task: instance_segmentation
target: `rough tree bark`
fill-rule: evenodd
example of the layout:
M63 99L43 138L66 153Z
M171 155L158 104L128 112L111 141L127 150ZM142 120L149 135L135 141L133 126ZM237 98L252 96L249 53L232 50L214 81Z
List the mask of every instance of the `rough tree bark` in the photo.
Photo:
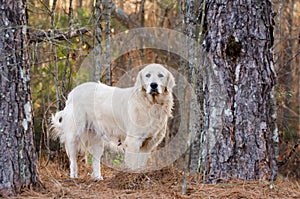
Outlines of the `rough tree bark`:
M273 35L272 6L270 0L256 1L206 0L206 6L203 36L203 43L213 67L206 70L205 79L205 124L203 151L205 155L202 170L206 183L215 183L223 179L229 179L233 178L251 180L260 179L275 180L277 172L277 164L276 160L278 143L278 135L275 123L275 115L272 91L275 83L275 76L271 49L273 45Z
M0 35L0 91L0 172L0 196L8 196L16 194L20 192L21 188L30 186L36 184L39 180L37 166L37 159L34 145L33 130L33 120L30 89L29 80L30 82L29 70L30 66L28 48L27 23L26 0L21 0L11 1L3 0L0 6L0 24L1 28Z

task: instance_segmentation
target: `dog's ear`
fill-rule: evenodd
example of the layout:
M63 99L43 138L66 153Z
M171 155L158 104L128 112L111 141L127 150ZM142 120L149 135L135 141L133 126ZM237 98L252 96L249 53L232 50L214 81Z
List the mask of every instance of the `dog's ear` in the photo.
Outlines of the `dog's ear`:
M142 71L140 71L137 76L136 79L134 87L139 88L137 89L142 90L143 85L142 76Z
M167 91L170 92L171 92L173 88L175 85L175 79L173 75L169 72L167 78Z

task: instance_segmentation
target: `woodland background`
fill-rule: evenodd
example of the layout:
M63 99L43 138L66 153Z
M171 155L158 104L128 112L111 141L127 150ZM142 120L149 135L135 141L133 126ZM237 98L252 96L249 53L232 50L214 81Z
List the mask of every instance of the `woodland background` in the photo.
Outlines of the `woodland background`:
M177 30L183 33L183 1L179 0L156 1L150 0L129 0L101 1L81 0L71 1L51 0L47 1L35 0L31 0L27 2L29 21L29 30L30 43L28 47L32 56L31 79L31 85L34 110L34 126L36 147L40 158L45 157L51 162L53 157L57 160L55 151L60 150L57 142L49 141L49 119L51 114L64 107L66 96L75 85L74 78L81 63L93 48L101 43L105 46L106 39L126 30L139 27L160 27ZM300 125L299 121L300 113L299 101L300 97L300 71L299 67L300 61L300 2L293 0L286 1L282 0L274 0L273 5L275 26L274 33L275 44L273 49L275 66L277 75L276 97L277 105L277 119L280 136L279 166L280 172L279 178L300 178L300 157L299 153L300 133ZM186 64L181 61L174 55L152 49L132 51L116 60L112 60L111 66L99 68L100 77L101 81L113 85L117 82L119 77L131 68L147 63L158 62L176 68L182 67ZM201 41L201 35L197 35L197 41ZM49 164L41 160L43 165ZM106 52L104 48L102 53Z
M162 27L182 31L183 13L183 2L174 0L166 1L148 1L126 0L108 1L107 5L102 8L102 14L97 12L97 2L87 0L71 1L66 1L28 1L28 8L30 30L34 33L30 37L30 49L33 60L31 71L31 83L35 122L36 145L41 157L44 149L50 149L49 132L49 116L58 109L62 108L67 95L75 84L72 80L82 61L95 46L104 42L109 37L132 28L141 27ZM299 1L274 1L275 21L275 31L274 59L277 75L276 97L278 109L277 114L278 126L280 133L280 159L285 159L293 148L297 149L300 137L299 130L300 126L299 121L300 71L299 67L300 61L300 5ZM111 71L106 71L106 67L101 68L101 81L113 85L123 73L132 67L138 66L144 63L159 62L177 68L184 63L178 61L178 57L173 57L166 53L158 52L152 49L144 51L133 51L112 62ZM292 172L294 176L300 177L300 169L284 170L285 175ZM290 162L291 166L296 163L299 167L299 153L292 157L298 160L294 163ZM92 5L96 2L96 8Z

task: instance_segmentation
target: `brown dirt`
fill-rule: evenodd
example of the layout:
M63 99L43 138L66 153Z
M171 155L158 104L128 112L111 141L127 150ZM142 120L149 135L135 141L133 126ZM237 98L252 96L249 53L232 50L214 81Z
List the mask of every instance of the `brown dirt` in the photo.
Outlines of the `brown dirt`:
M225 183L213 185L204 184L198 181L194 178L190 176L188 182L186 195L181 194L182 171L172 167L165 168L159 171L143 174L136 174L119 172L102 166L103 181L95 181L90 178L91 168L82 164L79 165L79 169L80 179L70 179L68 169L64 169L56 163L50 162L44 167L40 165L40 175L45 187L38 190L26 190L15 198L98 198L105 199L118 198L122 199L141 198L163 198L161 199L171 198L251 198L255 199L260 198L300 198L300 181L295 180L291 181L286 179L281 178L275 182L261 181L250 182L242 181L233 181ZM41 161L41 165L46 165L45 161Z

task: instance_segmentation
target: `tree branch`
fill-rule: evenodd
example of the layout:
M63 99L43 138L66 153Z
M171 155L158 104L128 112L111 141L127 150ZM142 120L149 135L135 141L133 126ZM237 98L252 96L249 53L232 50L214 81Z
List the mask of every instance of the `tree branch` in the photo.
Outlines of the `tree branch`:
M112 13L122 24L128 28L137 28L141 27L140 25L135 22L132 18L121 9L120 8L116 8L115 4L113 4L112 7Z
M75 30L70 33L68 32L70 31L65 31L65 32L57 30L54 30L53 35L55 36L51 36L51 30L45 31L41 31L32 33L29 35L29 39L30 43L36 42L40 42L52 40L66 40L86 33L89 32L88 29L84 28L82 28Z

